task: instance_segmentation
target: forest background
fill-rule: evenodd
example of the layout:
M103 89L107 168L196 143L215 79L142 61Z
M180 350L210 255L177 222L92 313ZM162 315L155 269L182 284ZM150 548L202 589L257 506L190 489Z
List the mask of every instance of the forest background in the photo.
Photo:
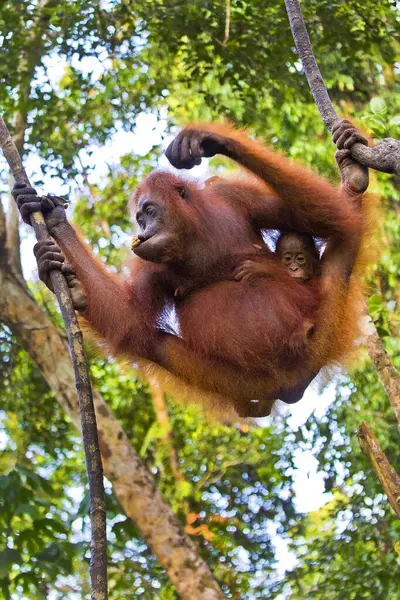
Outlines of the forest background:
M148 383L133 369L105 359L88 343L92 381L95 388L107 484L110 598L175 599L192 597L185 590L198 575L199 564L207 564L226 598L249 599L355 599L394 600L399 598L400 526L368 461L359 448L356 432L362 419L370 425L395 469L400 472L396 419L366 353L350 373L337 373L324 389L313 389L300 405L254 425L228 427L205 419L195 408L181 407L165 397L155 380ZM62 193L73 201L69 213L103 260L120 270L129 255L129 240L133 232L126 209L127 197L145 174L158 165L167 165L162 153L176 126L194 120L229 119L294 159L309 163L313 169L338 182L333 146L312 99L291 36L283 0L192 1L116 0L21 0L0 4L0 110L11 129L36 189ZM51 295L32 275L32 235L27 226L19 227L14 204L9 202L9 176L6 164L1 161L0 252L0 593L7 599L70 599L88 594L88 501L82 443L74 426L78 423L74 385L59 312ZM400 137L399 54L399 5L394 1L308 0L301 3L313 47L335 108L374 138ZM400 367L399 322L400 197L398 177L373 173L371 189L379 194L382 216L379 259L367 278L369 311L394 365ZM189 551L197 558L190 568L183 568L178 546L181 534L196 541ZM217 173L227 165L217 157L209 166ZM117 421L106 412L105 400Z

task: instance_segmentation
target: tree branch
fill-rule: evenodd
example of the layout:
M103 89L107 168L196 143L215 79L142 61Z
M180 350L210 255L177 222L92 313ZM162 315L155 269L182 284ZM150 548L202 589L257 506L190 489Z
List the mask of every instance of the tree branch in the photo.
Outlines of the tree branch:
M298 0L285 0L286 7L293 36L312 93L320 112L322 118L329 131L339 119L334 109L328 94L321 74L315 59ZM400 376L391 363L389 358L384 349L383 344L372 322L372 326L366 341L367 348L398 419L400 425L400 402L399 398L400 382ZM387 172L400 172L400 171L386 170L391 164L400 167L400 141L389 139L381 141L375 148L370 148L360 144L356 144L351 148L352 157L364 165ZM363 159L374 156L370 163ZM392 154L389 158L389 149L391 149ZM388 154L384 155L385 147ZM361 178L364 174L360 172ZM355 162L354 167L358 166Z
M0 197L0 268L5 265L6 259L6 248L5 250L7 237L6 228L6 221L2 203Z
M400 518L400 478L389 462L382 450L376 438L363 421L358 430L358 437L361 449L368 456L377 475L382 485L390 503L396 515Z
M379 171L391 174L400 175L400 141L393 138L384 138L377 143L374 147L363 146L362 144L355 144L351 151L352 156L359 162L364 165Z
M149 545L156 558L163 567L182 600L223 600L223 595L209 568L199 554L199 550L183 529L178 520L161 495L148 471L133 450L127 436L99 393L94 390L94 400L96 409L100 444L105 475L113 485L113 490L125 513L137 526L143 538ZM8 325L19 343L37 365L48 384L54 392L56 399L76 428L80 431L80 420L73 372L63 334L51 322L28 292L8 269L0 269L0 320Z
M367 334L364 341L371 359L373 363L394 411L400 428L400 375L393 365L386 351L383 343L372 321L369 316L369 320Z
M9 177L9 189L8 196L9 200L6 218L6 228L7 232L6 241L6 247L8 255L8 261L10 268L14 271L16 275L22 278L22 270L20 252L19 220L19 212L15 203L11 195L11 189L13 181L13 177Z
M107 582L107 553L106 530L106 513L104 496L103 473L96 424L96 418L90 381L83 343L83 336L80 330L67 283L64 277L60 271L51 271L50 276L54 291L59 303L66 329L75 376L78 397L80 409L82 430L89 483L91 524L91 561L90 566L93 600L104 600L108 599ZM2 118L0 116L0 145L16 182L30 183L27 176L17 149ZM41 213L32 213L31 222L38 240L50 239L45 222Z
M60 307L66 328L74 370L81 414L82 430L89 483L91 526L91 557L90 568L93 600L108 600L107 569L106 510L105 506L102 465L97 432L96 419L86 357L84 353L83 337L78 325L68 286L64 277L60 272L53 271L50 276ZM36 67L41 61L45 39L43 34L47 27L52 15L51 9L58 7L58 0L45 0L38 4L36 16L27 36L27 45L21 55L18 68L23 83L19 86L19 109L16 113L14 139L11 138L4 122L0 116L0 144L16 182L29 182L20 158L23 154L25 133L27 126L28 105L32 80ZM11 197L7 217L7 229L6 246L10 267L17 276L22 276L20 254L18 213ZM42 215L38 213L31 216L31 222L38 240L50 239Z
M146 377L152 394L152 400L159 425L161 426L164 432L161 440L166 446L168 450L170 467L173 475L177 484L184 481L184 478L179 468L177 457L174 445L173 435L162 386L158 379L154 376L151 375Z
M24 145L31 85L35 70L41 61L45 40L44 35L52 14L51 10L59 5L57 0L46 0L38 3L36 14L26 36L25 44L20 53L17 68L21 82L18 88L18 109L14 116L14 131L13 140L21 158L24 154ZM19 221L18 212L11 198L7 214L7 248L10 267L22 278L22 271L20 253ZM11 181L10 188L13 186Z
M331 131L334 124L339 120L328 94L320 71L313 53L307 30L302 15L299 0L285 0L286 9L288 14L291 29L298 53L301 59L310 88L325 125ZM353 145L350 151L353 158L363 165L383 172L396 174L400 175L400 142L392 138L387 138L380 141L376 146L371 148L359 143Z
M225 23L225 28L224 37L223 41L217 40L222 46L226 46L230 36L230 32L231 10L231 0L226 0L225 5L226 12Z
M302 15L298 0L285 0L286 9L288 14L291 29L298 53L301 59L306 76L312 93L319 110L324 123L330 132L333 126L339 119L334 109L328 94L320 71L315 59L306 27Z

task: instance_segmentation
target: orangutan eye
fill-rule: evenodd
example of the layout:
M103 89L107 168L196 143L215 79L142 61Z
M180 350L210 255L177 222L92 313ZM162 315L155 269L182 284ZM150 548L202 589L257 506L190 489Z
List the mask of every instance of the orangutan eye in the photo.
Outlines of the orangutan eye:
M145 212L148 216L153 217L155 217L156 216L156 212L155 208L151 206L147 206L145 210Z
M177 191L181 198L186 198L186 191L184 187L179 187L177 190Z
M290 254L285 254L283 257L283 261L285 264L289 264L291 262L292 258Z
M297 259L298 264L302 264L301 265L305 264L305 259L304 255L299 255L298 254Z

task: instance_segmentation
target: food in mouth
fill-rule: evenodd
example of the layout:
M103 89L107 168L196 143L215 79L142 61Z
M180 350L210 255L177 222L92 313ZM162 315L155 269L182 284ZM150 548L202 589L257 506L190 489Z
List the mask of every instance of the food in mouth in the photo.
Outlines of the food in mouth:
M137 247L140 245L141 241L137 236L132 237L131 248L132 251Z

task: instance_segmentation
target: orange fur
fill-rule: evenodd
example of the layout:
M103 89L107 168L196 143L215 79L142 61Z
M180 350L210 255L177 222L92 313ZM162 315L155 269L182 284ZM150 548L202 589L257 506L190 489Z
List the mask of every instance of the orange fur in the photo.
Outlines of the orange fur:
M108 274L76 235L56 239L72 264L88 296L88 308L84 317L108 343L113 353L120 353L141 364L156 364L167 388L180 389L183 396L201 396L208 407L250 415L268 414L275 399L306 387L316 372L329 364L345 360L353 351L359 313L359 281L363 271L364 243L368 236L367 210L359 211L347 196L324 179L295 164L228 126L206 124L189 126L179 135L194 136L210 135L225 141L228 154L251 174L251 178L216 179L203 187L169 173L153 172L138 188L130 204L133 209L142 194L162 204L165 230L170 234L162 262L154 264L135 257L130 276L124 281ZM271 276L250 283L233 281L231 275L234 268L247 256L256 253L254 246L262 244L262 229L282 229L302 232L322 238L346 254L345 250L360 233L362 240L349 286L341 274L341 262L325 260L321 281L306 286L292 279L273 254L269 256ZM180 332L171 332L166 320L166 307L175 304ZM189 283L192 287L190 292L180 300L175 299L173 291ZM316 324L315 334L308 340L304 334L306 323ZM188 193L184 201L176 191L183 184ZM258 406L251 402L259 398Z

